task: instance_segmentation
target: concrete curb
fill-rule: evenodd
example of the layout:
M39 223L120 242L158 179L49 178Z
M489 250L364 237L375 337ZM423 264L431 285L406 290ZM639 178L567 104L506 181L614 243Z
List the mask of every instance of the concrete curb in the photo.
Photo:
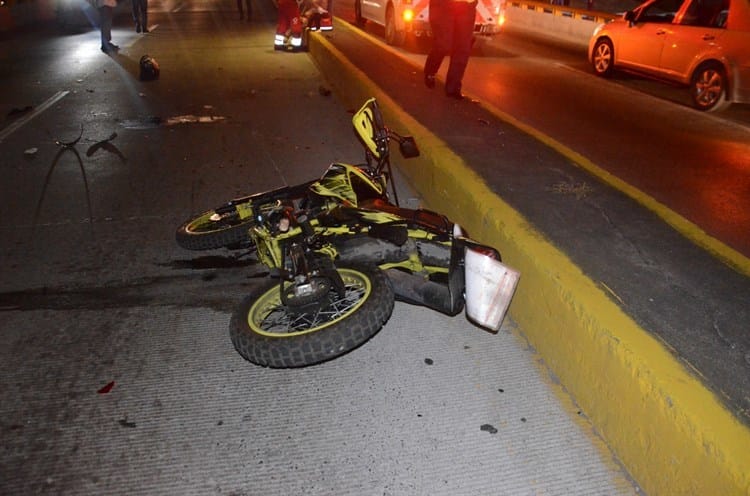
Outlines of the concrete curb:
M543 238L520 214L491 192L483 180L440 140L405 112L323 37L317 33L310 37L310 54L324 75L329 75L328 82L346 105L356 108L368 97L375 96L380 102L387 121L396 130L414 135L422 151L422 157L399 163L405 176L429 206L451 205L451 217L462 224L474 238L501 249L505 261L522 272L521 281L510 311L523 333L572 395L631 475L648 494L750 494L750 431L702 384L694 371L685 368L664 344L640 327L611 300L606 289L590 279L564 254ZM343 23L338 23L335 29L351 29Z

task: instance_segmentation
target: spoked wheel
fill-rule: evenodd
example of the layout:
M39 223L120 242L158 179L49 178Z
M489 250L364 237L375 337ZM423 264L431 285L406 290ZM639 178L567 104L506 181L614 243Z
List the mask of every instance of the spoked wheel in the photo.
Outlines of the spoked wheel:
M603 77L611 77L614 72L614 49L611 41L607 39L600 39L595 44L592 55L592 66L596 75Z
M707 64L698 68L693 75L691 81L690 89L695 108L702 111L713 112L722 110L729 106L731 102L727 99L727 80L723 68L717 64Z
M336 269L344 282L345 290L344 296L340 297L332 284L320 281L314 294L315 302L308 297L296 301L292 297L291 283L284 285L288 305L283 305L279 281L273 280L245 298L237 311L233 314L230 324L230 336L237 351L247 360L259 365L279 368L298 367L319 363L341 355L359 346L379 331L391 315L394 303L394 293L390 282L384 273L376 268L349 267Z
M250 242L248 231L254 223L253 218L239 219L236 213L223 215L218 214L215 210L210 210L184 223L176 232L176 241L181 247L191 250L207 250L221 248Z
M253 216L255 212L262 212L265 206L274 204L279 201L298 205L305 201L308 188L316 181L312 180L292 187L287 186L237 199L220 207L203 213L181 225L176 232L176 241L181 247L191 250L207 250L227 247L229 248L250 243L249 229L253 227L255 220ZM239 214L244 211L244 215Z

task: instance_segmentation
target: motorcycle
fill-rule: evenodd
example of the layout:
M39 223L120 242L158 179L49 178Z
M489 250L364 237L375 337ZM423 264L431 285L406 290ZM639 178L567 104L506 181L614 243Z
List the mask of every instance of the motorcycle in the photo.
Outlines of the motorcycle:
M175 238L181 247L191 250L228 249L253 251L259 261L270 269L270 278L256 290L247 295L230 319L230 337L238 353L254 364L278 368L301 367L329 360L355 349L379 331L389 319L396 300L427 307L453 317L465 309L468 319L481 327L494 331L499 330L520 276L518 272L503 264L498 250L471 240L460 227L443 215L428 210L402 208L399 204L390 161L390 141L397 142L403 158L420 156L414 137L400 135L386 126L376 99L368 99L354 115L351 122L365 152L365 163L357 165L332 163L320 179L239 198L190 219L178 228Z

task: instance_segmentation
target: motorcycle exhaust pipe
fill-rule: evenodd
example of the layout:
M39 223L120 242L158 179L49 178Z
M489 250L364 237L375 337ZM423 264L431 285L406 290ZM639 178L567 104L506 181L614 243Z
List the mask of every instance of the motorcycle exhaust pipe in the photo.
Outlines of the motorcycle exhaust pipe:
M430 308L450 316L455 316L463 310L464 304L463 295L453 295L447 285L438 283L433 281L425 280L423 276L411 274L398 269L389 269L385 272L391 281L397 300Z

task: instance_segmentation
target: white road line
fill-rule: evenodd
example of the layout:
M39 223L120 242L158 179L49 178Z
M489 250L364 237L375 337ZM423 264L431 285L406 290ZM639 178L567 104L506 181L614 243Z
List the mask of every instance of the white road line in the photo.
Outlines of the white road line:
M69 93L67 90L58 92L42 104L36 108L30 113L24 116L11 124L0 132L0 144L11 134L19 128L46 110Z

